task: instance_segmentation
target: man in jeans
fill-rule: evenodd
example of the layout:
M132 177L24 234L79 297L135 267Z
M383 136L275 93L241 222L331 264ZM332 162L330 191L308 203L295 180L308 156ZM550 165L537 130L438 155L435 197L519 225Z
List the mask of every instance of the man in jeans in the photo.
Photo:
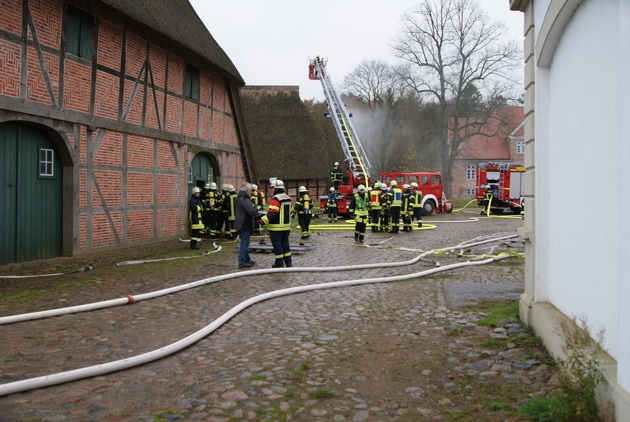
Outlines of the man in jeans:
M249 250L250 238L254 230L254 222L257 215L258 211L252 202L250 198L252 194L252 184L245 182L241 187L235 202L235 222L234 227L240 238L240 245L238 259L239 268L247 268L251 267L256 263L249 257Z

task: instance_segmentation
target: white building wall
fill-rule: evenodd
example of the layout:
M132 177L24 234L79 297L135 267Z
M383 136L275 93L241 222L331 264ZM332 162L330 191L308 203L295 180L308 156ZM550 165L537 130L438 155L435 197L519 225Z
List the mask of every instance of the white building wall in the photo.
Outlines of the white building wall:
M540 57L548 56L551 60L536 69L535 137L536 197L535 257L536 261L535 301L551 303L568 317L585 318L593 333L604 329L604 348L618 362L617 382L628 391L630 384L630 280L622 276L630 270L630 255L626 239L630 233L630 223L622 219L627 212L630 181L630 156L628 130L630 119L629 107L623 104L630 96L628 79L630 7L628 0L583 0L568 18L563 31L550 32L554 49L549 56L549 49ZM571 0L540 0L535 2L534 12L537 38L550 9L571 3Z

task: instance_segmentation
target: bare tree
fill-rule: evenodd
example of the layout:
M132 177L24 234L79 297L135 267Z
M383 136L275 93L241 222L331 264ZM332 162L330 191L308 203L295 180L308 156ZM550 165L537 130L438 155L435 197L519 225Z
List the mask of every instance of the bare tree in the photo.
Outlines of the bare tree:
M381 172L392 168L394 164L398 162L417 131L409 130L409 126L413 124L418 107L419 100L417 95L408 85L405 81L397 75L401 73L385 62L376 60L362 62L349 74L343 79L343 88L346 101L353 109L354 126L361 137L362 143L376 171Z
M437 106L435 134L446 193L450 196L453 163L464 141L473 135L481 133L488 120L506 99L517 84L513 79L515 70L519 66L522 55L516 41L506 41L507 30L504 25L490 21L474 0L424 0L411 12L403 16L403 29L392 47L395 55L406 64L398 75L423 98ZM484 109L470 115L470 97L477 91L487 98Z

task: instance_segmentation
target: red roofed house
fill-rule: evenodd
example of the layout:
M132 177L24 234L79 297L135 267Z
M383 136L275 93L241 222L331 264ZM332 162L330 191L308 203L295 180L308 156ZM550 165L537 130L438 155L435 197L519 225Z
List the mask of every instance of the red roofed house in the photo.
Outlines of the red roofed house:
M492 162L497 163L505 163L524 164L524 145L523 130L524 112L522 106L511 106L500 110L496 117L490 119L488 123L483 129L481 134L474 135L469 139L463 142L459 153L454 163L452 172L453 176L451 194L452 198L474 198L476 185L476 170L480 163Z

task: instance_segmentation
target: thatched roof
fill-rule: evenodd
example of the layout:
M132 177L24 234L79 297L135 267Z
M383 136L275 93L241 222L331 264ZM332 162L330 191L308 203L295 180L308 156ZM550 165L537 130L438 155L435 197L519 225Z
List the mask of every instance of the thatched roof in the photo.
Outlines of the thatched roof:
M339 155L340 147L332 152L324 133L316 124L305 105L299 98L299 86L247 86L241 89L241 96L247 129L259 178L263 180L273 177L290 180L328 178L332 164Z
M102 3L120 12L130 18L161 34L204 59L215 65L218 71L223 71L237 82L239 86L243 86L245 82L230 59L209 32L191 5L187 0L101 0ZM90 1L84 5L91 9Z

